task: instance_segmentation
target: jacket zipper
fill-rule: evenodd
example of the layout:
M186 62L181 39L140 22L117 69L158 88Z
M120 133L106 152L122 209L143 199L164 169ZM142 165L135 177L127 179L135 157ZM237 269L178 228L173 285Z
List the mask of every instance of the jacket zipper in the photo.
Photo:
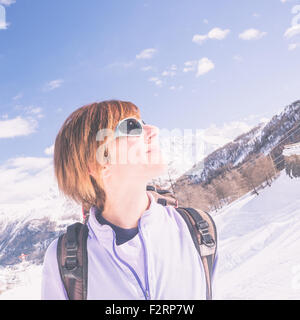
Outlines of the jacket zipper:
M149 300L150 298L148 280L148 276L146 275L147 278L146 283L146 290L144 290L143 286L140 279L134 269L125 261L119 257L116 251L115 246L115 241L116 237L114 229L113 231L113 249L114 253L118 260L128 267L133 274L137 281L143 293L146 300ZM143 243L143 246L145 249L144 245ZM147 268L146 269L147 271Z
M140 219L138 222L139 234L139 236L141 240L143 246L144 252L144 269L145 277L146 289L146 293L148 297L149 301L151 299L149 286L148 271L148 261L147 256L148 258L147 252L147 248L146 248L144 239L142 233L140 225Z

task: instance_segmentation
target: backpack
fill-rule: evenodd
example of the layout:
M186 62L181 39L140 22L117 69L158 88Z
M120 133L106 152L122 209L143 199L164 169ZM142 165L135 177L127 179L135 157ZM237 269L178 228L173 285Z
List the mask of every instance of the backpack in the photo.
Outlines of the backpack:
M72 300L87 300L88 260L87 247L88 229L87 224L88 218L88 214L83 208L84 223L75 223L67 227L67 232L61 235L58 240L57 251L57 257L60 275L69 299ZM173 196L170 191L158 189L153 186L147 186L147 191L151 192L157 202L165 206L169 205L174 206L186 223L190 232L192 239L200 257L204 268L206 280L206 300L212 300L212 290L211 279L216 255L217 243L217 233L216 226L211 216L206 212L198 209L190 208L178 207L178 202Z

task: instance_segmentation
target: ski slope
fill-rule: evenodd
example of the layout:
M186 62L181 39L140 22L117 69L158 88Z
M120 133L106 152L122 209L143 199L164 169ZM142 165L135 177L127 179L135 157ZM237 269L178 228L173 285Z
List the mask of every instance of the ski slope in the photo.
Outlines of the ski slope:
M298 253L300 248L300 178L291 179L283 171L271 186L259 191L259 196L248 194L215 213L214 217L218 228L219 246L218 268L215 277L215 299L300 299L300 257ZM0 294L0 299L40 299L41 266L31 265L24 262L14 269L6 269L7 277L11 274L17 274L14 278L16 282L15 287Z
M270 187L260 190L259 195L247 195L232 203L215 214L214 218L217 225L219 237L219 249L218 272L216 276L216 299L300 299L300 178L290 179L283 170Z

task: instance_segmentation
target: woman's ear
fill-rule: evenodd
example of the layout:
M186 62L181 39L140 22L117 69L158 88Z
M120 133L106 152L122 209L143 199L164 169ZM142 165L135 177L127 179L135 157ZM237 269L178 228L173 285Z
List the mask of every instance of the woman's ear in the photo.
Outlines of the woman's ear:
M100 171L102 167L98 162L96 163L90 163L92 162L88 163L88 171L89 175L93 176L96 179L99 173L99 169Z
M99 179L99 178L101 174L102 178L106 178L110 176L111 174L110 170L110 166L108 164L100 165L100 164L96 167L98 167L98 171L95 167L96 166L88 165L88 169L89 175L93 177L96 181Z
M95 171L94 166L93 166L90 164L88 164L88 171L89 175L93 176L95 179Z

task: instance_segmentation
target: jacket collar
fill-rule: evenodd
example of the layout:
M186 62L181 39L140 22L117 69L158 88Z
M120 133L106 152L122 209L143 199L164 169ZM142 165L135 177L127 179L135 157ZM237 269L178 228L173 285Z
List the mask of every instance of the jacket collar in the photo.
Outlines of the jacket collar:
M91 237L95 237L101 242L112 242L114 237L114 231L111 226L107 225L101 225L96 218L97 207L91 206L89 213L89 221L88 219L89 234ZM139 220L139 224L142 229L146 226L154 223L159 220L160 215L164 209L162 205L157 203L153 195L149 192L146 192L150 200L150 205L147 210L143 212Z

